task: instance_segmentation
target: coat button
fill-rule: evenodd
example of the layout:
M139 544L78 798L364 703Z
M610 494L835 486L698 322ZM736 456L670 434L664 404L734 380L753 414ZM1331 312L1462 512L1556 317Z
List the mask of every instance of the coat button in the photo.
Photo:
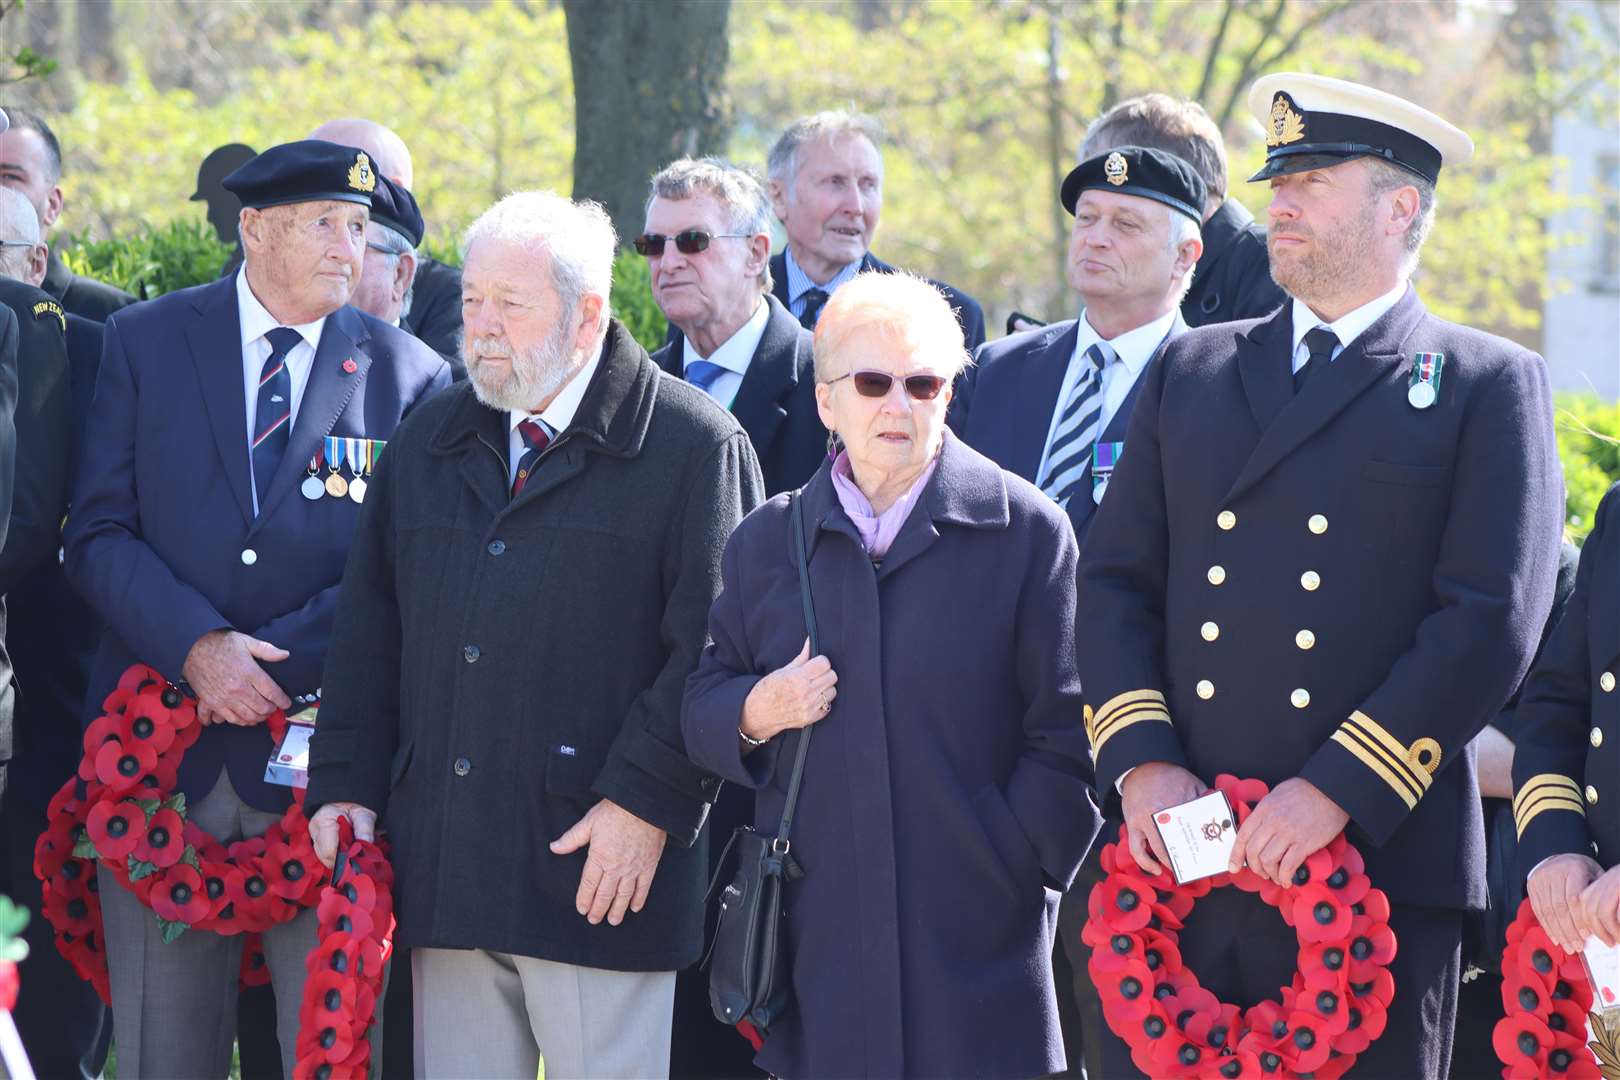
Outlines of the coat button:
M1212 585L1219 586L1226 580L1226 572L1223 566L1217 565L1212 565L1207 572L1207 579Z
M1600 675L1599 684L1601 688L1604 692L1611 692L1615 689L1616 683L1616 676L1611 672L1605 671ZM246 560L244 555L244 562Z
M1208 680L1201 680L1197 682L1195 689L1199 698L1207 700L1213 697L1215 690L1213 683Z
M464 648L463 653L465 661L470 664L476 662L481 656L481 649L476 645L469 645Z
M1603 733L1600 728L1594 727L1589 734L1589 740L1591 747L1596 748L1602 747L1603 739Z
M1217 517L1217 524L1220 529L1224 531L1230 531L1235 527L1237 520L1235 513L1229 510L1222 510Z
M1295 640L1296 646L1302 650L1308 650L1314 647L1316 641L1314 633L1308 629L1302 629L1296 633Z
M503 540L497 539L493 539L487 546L488 553L493 556L503 555L506 549L506 545Z
M1585 797L1588 804L1594 805L1598 802L1599 794L1596 788L1589 784L1585 789Z
M255 550L249 548L241 551L240 559L243 564L247 566L253 566L257 561L258 556Z
M1310 694L1305 688L1297 688L1290 694L1290 703L1297 709L1302 709L1307 707L1310 702Z
M1318 589L1321 583L1321 579L1319 574L1313 570L1309 570L1301 575L1300 582L1302 588L1307 591L1314 591Z
M471 767L470 761L464 757L460 757L453 763L453 772L459 777L463 777L469 774Z
M1218 626L1215 622L1212 621L1203 623L1200 631L1204 641L1213 642L1219 637L1220 630Z
M1315 514L1309 517L1307 524L1308 528L1311 533L1319 535L1325 533L1328 527L1328 520L1323 514Z

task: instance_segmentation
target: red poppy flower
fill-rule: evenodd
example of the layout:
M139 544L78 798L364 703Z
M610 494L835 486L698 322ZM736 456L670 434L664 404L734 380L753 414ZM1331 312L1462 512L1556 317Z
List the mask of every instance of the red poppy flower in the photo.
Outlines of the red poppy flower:
M1355 916L1349 931L1350 980L1354 982L1363 982L1376 976L1377 969L1387 966L1397 954L1397 939L1387 923L1375 923L1365 916Z
M234 905L224 893L224 880L228 871L219 865L205 863L203 868L204 890L210 901L210 914L192 925L197 928L224 936L230 936L245 933L246 929L238 916ZM258 934L246 932L245 941L250 942L257 939ZM245 943L244 950L248 951L251 947Z
M162 799L168 797L177 785L179 756L171 753L159 758L155 766L143 775L131 793L136 796Z
M87 819L88 833L102 859L121 862L142 842L146 822L144 812L131 801L102 801L91 807Z
M1293 923L1302 942L1317 943L1342 940L1350 929L1352 920L1351 907L1340 902L1335 893L1323 884L1313 883L1296 890L1292 903Z
M239 976L240 986L251 987L267 985L271 982L271 975L262 946L262 941L258 935L248 935L244 941Z
M283 843L270 845L262 862L266 882L271 892L286 899L296 901L318 887L319 876L315 869L318 864L311 856L307 861L289 846Z
M1153 992L1155 983L1151 973L1143 962L1130 962L1109 976L1107 980L1097 985L1098 991L1106 1006L1113 1002L1109 1011L1123 1019L1134 1023L1143 1020L1152 1009L1154 999Z
M131 664L120 677L115 692L124 692L132 695L140 692L150 686L164 686L167 682L159 672L145 664Z
M169 709L165 708L156 697L144 694L138 696L131 702L122 719L129 738L147 743L159 754L166 752L175 742L176 728Z
M178 813L171 809L160 809L147 820L144 835L134 849L134 854L137 859L152 863L161 869L170 867L179 862L184 852L184 823Z
M151 893L151 907L161 918L188 924L207 916L210 906L202 877L195 869L185 864L179 864L162 873L163 880Z
M1521 1012L1511 1012L1498 1021L1493 1031L1492 1043L1499 1060L1511 1068L1523 1066L1539 1069L1544 1052L1552 1048L1554 1037L1550 1029L1537 1017Z
M135 786L144 774L156 767L157 755L149 745L131 740L112 739L103 744L97 751L94 758L96 779L114 791L123 791Z
M1355 903L1361 910L1353 913L1364 915L1375 922L1388 923L1390 918L1390 907L1387 895L1378 889L1371 889L1363 898Z
M263 856L268 847L267 842L263 836L236 841L228 845L228 858L240 867L245 867L247 863Z
M1324 990L1342 990L1346 985L1350 968L1349 950L1340 942L1326 942L1302 946L1299 953L1298 966L1306 989L1312 992Z
M107 741L124 741L132 738L131 726L126 717L120 714L105 714L92 721L85 730L82 737L82 744L86 753L94 756Z
M1100 976L1119 970L1129 961L1143 962L1144 945L1142 932L1132 934L1118 933L1104 935L1103 940L1092 946L1092 953L1088 967ZM352 906L338 889L325 889L322 894L318 907L318 919L322 925L333 925L339 914L348 914ZM1104 927L1100 920L1088 920L1087 927Z
M1220 1063L1211 1075L1222 1080L1262 1080L1263 1076L1259 1061L1258 1055L1246 1050L1240 1050Z
M91 898L85 893L76 894L55 890L45 890L42 894L42 910L58 933L69 933L81 936L94 929L92 921L93 911Z
M1269 793L1269 788L1264 782L1256 779L1241 779L1228 774L1221 774L1215 781L1216 788L1226 794L1229 801L1235 805L1241 803L1257 803Z
M1115 932L1132 932L1145 928L1153 916L1152 907L1153 887L1144 880L1122 872L1118 871L1094 887L1092 896L1098 897L1097 918L1104 922Z

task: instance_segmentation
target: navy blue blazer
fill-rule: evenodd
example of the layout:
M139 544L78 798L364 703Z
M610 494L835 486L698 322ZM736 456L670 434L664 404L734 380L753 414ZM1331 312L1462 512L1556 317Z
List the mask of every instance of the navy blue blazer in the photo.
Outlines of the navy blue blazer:
M360 506L348 498L307 500L297 490L324 435L387 440L410 408L451 381L446 361L413 336L345 305L327 318L282 464L253 516L236 284L229 278L131 306L110 316L65 542L67 576L108 624L93 670L85 710L86 722L98 714L103 699L129 664L144 661L175 681L193 644L208 631L229 627L278 645L292 655L267 669L289 696L313 693L320 685L341 576ZM208 728L181 765L179 787L191 799L206 795L225 766L239 795L250 805L275 813L287 805L290 790L262 782L271 742L265 726Z
M1260 322L1214 324L1182 334L1144 375L1124 452L1082 553L1078 593L1092 628L1078 654L1099 790L1112 800L1114 781L1128 769L1153 760L1183 765L1208 784L1223 772L1277 783L1302 776L1344 809L1372 880L1397 903L1477 909L1486 902L1483 829L1472 739L1503 705L1528 668L1551 604L1560 548L1561 486L1546 366L1540 357L1506 340L1433 317L1409 287L1403 298L1296 394L1291 375L1291 308ZM1408 402L1409 378L1418 352L1445 356L1437 401L1422 410Z
M949 422L959 437L1002 467L1034 483L1064 378L1078 339L1078 320L1067 320L988 342L977 351L974 365L957 381ZM1142 378L1165 346L1162 342L1098 437L1105 442L1124 442ZM1097 506L1086 489L1070 500L1067 512L1079 542L1083 545ZM1166 342L1186 332L1187 326L1178 314L1167 335Z
M759 459L767 496L798 488L808 481L826 456L827 434L816 408L812 350L813 335L802 327L776 296L766 296L770 311L767 326L731 405L730 412L746 431ZM684 336L676 329L670 342L652 354L652 361L672 377L685 378Z
M967 350L972 351L986 340L986 328L982 307L974 298L946 283L928 279L945 294L963 329ZM773 294L786 308L789 304L785 252L772 257L769 264L773 280ZM892 273L897 269L868 253L862 259L860 272L874 271L882 273Z

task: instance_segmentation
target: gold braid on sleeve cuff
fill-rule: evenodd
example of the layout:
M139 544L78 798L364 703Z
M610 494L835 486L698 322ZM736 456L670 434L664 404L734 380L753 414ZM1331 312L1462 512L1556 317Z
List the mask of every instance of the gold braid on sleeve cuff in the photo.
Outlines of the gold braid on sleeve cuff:
M1410 810L1428 790L1441 759L1441 749L1437 741L1429 737L1418 738L1409 747L1363 712L1357 710L1332 734L1331 739L1348 751L1379 778L1385 782Z
M1515 793L1513 807L1518 836L1522 837L1530 822L1540 813L1550 810L1572 811L1584 817L1585 811L1580 788L1575 780L1556 773L1543 773L1531 777L1522 784Z
M1087 725L1087 733L1091 743L1093 758L1099 755L1104 745L1111 737L1132 724L1147 721L1159 721L1169 724L1171 720L1164 695L1157 690L1139 689L1116 695L1092 713Z

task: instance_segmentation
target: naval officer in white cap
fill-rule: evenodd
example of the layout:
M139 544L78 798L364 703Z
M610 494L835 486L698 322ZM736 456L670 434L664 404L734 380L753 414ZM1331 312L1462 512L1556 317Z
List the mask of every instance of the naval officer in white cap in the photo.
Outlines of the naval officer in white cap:
M1230 861L1279 884L1311 873L1305 860L1344 831L1391 904L1393 1000L1350 978L1329 1001L1312 994L1284 1027L1261 1053L1259 1067L1337 1076L1335 1015L1371 1025L1349 1077L1445 1078L1456 1014L1463 912L1485 905L1484 843L1472 740L1524 676L1549 607L1559 547L1561 488L1545 362L1522 346L1430 315L1409 280L1433 220L1437 177L1472 154L1469 136L1424 108L1371 88L1313 75L1273 74L1258 80L1248 100L1267 137L1266 165L1251 179L1271 184L1268 244L1271 274L1292 300L1266 320L1205 326L1174 339L1144 378L1123 454L1083 551L1079 585L1090 623L1079 659L1099 790L1125 820L1133 860L1148 873L1168 864L1151 816L1203 793L1222 772L1264 781L1271 790L1239 828ZM1245 1006L1292 982L1301 952L1295 931L1253 893L1223 887L1205 897L1179 941L1184 963L1221 999ZM1117 1039L1108 1077L1133 1073Z

